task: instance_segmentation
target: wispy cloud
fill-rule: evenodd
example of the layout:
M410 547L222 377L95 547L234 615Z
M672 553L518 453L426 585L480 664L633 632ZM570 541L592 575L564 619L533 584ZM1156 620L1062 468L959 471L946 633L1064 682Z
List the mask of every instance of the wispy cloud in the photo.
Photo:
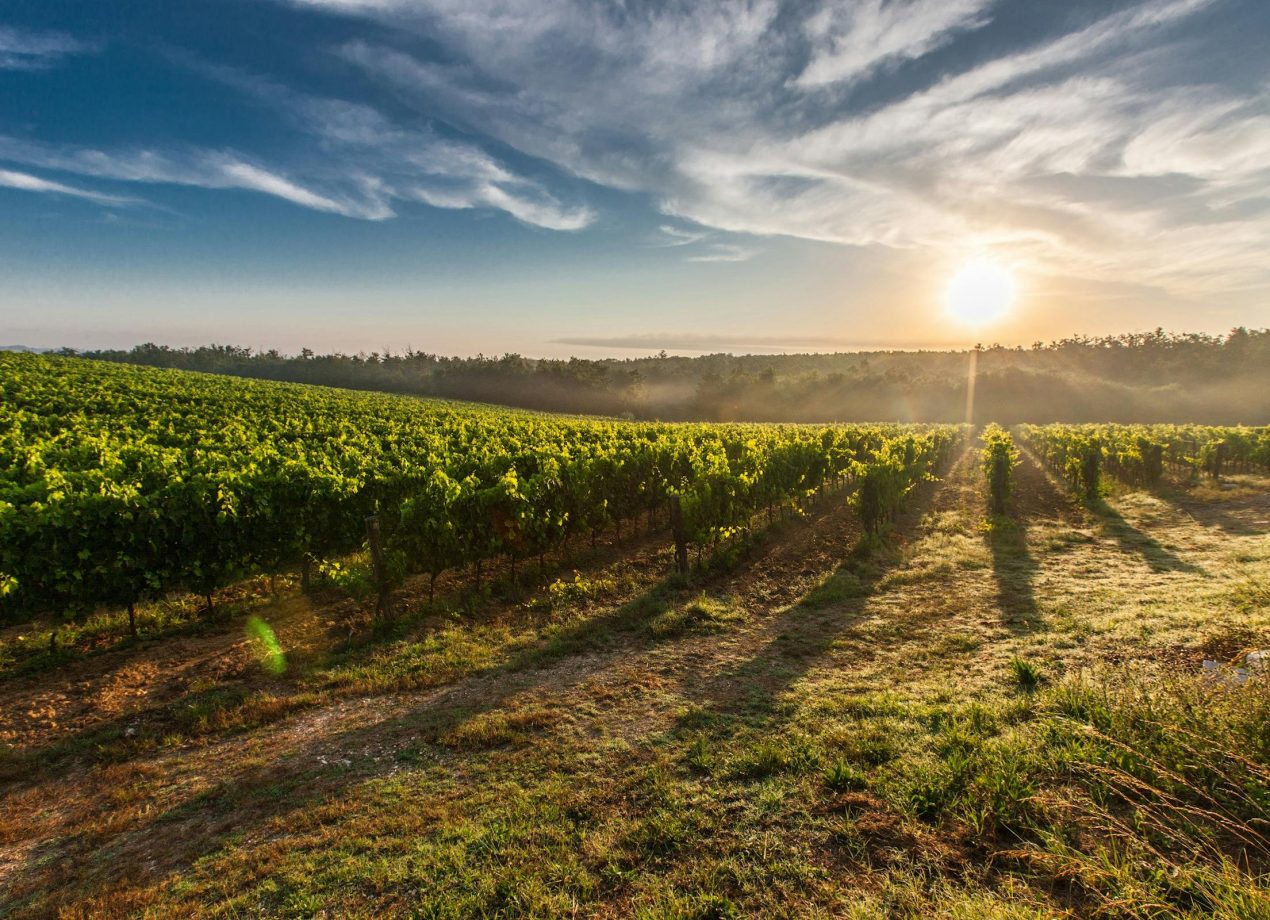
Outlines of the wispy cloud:
M9 188L32 192L58 195L85 199L99 204L119 206L137 203L137 199L106 194L45 179L25 173L0 168L0 187Z
M919 58L952 39L956 33L983 26L989 21L986 11L994 0L860 0L854 3L829 2L806 21L805 31L813 47L813 56L794 81L795 86L806 88L862 79L886 64Z
M380 221L420 206L488 210L536 227L571 233L593 225L597 216L580 179L643 196L666 217L656 242L689 262L738 262L758 254L761 237L785 236L856 246L912 249L938 257L989 247L1042 272L1153 286L1186 296L1270 283L1270 159L1270 75L1263 59L1212 59L1223 51L1207 33L1215 12L1245 3L1228 18L1270 22L1255 0L1146 0L1024 7L1023 0L698 0L692 3L605 3L588 0L279 0L280 5L338 17L338 40L315 57L331 68L321 91L301 91L265 76L173 55L179 63L254 99L277 116L278 130L266 149L229 135L223 145L67 145L0 137L0 163L13 168L5 185L113 203L87 179L252 191L319 212ZM0 28L0 68L41 69L95 47L68 34Z
M506 212L527 224L559 231L579 230L590 224L594 218L593 210L585 207L573 209L562 208L557 201L541 192L542 197L536 200L523 194L512 193L493 183L475 183L458 188L431 188L416 185L412 195L418 200L435 207L453 209L488 207Z
M174 59L190 69L254 97L277 110L299 130L318 141L332 168L360 174L363 188L372 183L375 199L382 207L384 217L394 216L389 201L414 201L449 209L486 208L501 211L529 225L568 232L586 227L594 220L594 211L585 205L564 205L539 183L516 173L475 144L442 136L430 126L407 127L391 121L379 110L365 103L306 94L264 77L174 54ZM296 195L282 195L298 203L327 210L302 190Z
M359 218L377 220L392 216L391 212L372 183L363 182L356 194L338 196L322 194L232 152L191 149L176 151L158 151L146 149L105 150L65 145L53 145L0 136L0 159L40 168L117 181L135 183L183 185L211 189L233 189L253 191L276 197L307 208ZM86 193L79 196L107 203L118 203L122 198Z
M410 53L408 40L387 47L364 38L344 43L340 56L389 87L407 104L592 181L649 195L664 213L697 227L738 234L791 236L853 245L916 248L943 255L988 246L1041 271L1149 285L1190 295L1270 281L1270 215L1235 204L1269 196L1270 103L1263 62L1259 81L1213 79L1204 57L1221 52L1205 39L1203 20L1219 0L1140 0L1127 6L1074 8L1063 17L1035 17L1047 30L1030 34L997 25L1005 0L873 0L816 6L713 0L648 8L564 0L289 0L296 4L381 20L445 48L444 62ZM969 32L976 32L972 50L944 54ZM740 253L720 247L712 255L720 260ZM854 87L843 101L832 89Z
M0 70L42 70L54 66L66 57L95 51L95 45L77 40L69 35L59 32L38 32L0 26Z
M0 136L0 159L69 173L126 182L183 185L211 189L236 189L263 193L309 209L367 220L385 220L397 215L393 202L416 201L443 208L487 208L502 211L525 223L563 232L583 228L594 220L594 212L586 206L565 206L536 183L516 176L475 146L441 139L431 132L399 130L369 106L260 89L270 85L263 82L255 88L286 107L290 115L326 144L340 149L330 154L333 164L344 164L343 176L320 190L235 151L216 151L194 148L170 150L134 149L109 150L48 144ZM58 191L109 205L125 200L46 181L39 190ZM9 185L37 190L30 184L18 186L15 178Z
M707 263L712 262L741 262L749 260L758 254L758 249L732 244L717 243L710 246L707 251L699 253L686 257L686 261Z
M660 245L673 247L686 246L702 241L710 236L709 232L682 229L671 225L661 225L658 229L661 235Z
M670 224L665 224L658 227L659 234L658 245L671 248L684 248L683 260L687 262L709 263L714 262L739 262L746 261L759 254L760 250L752 246L720 241L718 233L713 231L681 228Z

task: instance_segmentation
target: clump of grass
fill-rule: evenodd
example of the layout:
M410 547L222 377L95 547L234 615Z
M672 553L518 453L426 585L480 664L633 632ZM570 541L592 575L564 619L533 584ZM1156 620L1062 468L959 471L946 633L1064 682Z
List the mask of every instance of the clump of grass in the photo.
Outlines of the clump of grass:
M825 772L824 777L825 784L830 790L841 791L864 788L867 781L865 775L853 765L844 760L839 759L833 762Z
M745 915L727 896L714 893L683 893L675 891L659 895L652 903L637 908L634 917L638 920L729 920Z
M738 778L751 780L762 779L784 773L800 773L816 768L819 762L819 755L806 737L796 735L761 742L745 750L733 761L731 772Z
M682 810L668 807L658 809L637 824L627 837L626 842L628 846L643 854L651 856L668 856L675 852L693 836L693 828Z
M1039 665L1029 660L1016 656L1011 660L1009 665L1014 682L1021 689L1027 692L1033 692L1042 684L1045 679L1043 671Z
M559 714L545 707L532 707L510 712L498 711L481 713L455 727L442 738L443 743L451 747L465 749L481 749L503 746L523 739L530 735L556 724L559 720Z
M718 632L729 624L745 618L743 613L731 600L714 598L703 593L682 606L670 607L649 620L648 629L655 638L668 638L692 632Z
M845 759L851 762L874 766L889 762L897 755L898 750L894 733L895 726L884 721L879 724L868 720L861 720L828 733L823 739Z
M1270 609L1270 583L1263 579L1251 575L1236 583L1230 589L1230 597L1236 609L1243 613L1253 613L1261 610Z
M698 735L689 745L686 757L688 764L697 772L707 774L711 772L716 762L716 756L706 736Z
M871 594L869 587L863 583L856 573L844 571L838 571L814 588L802 601L803 606L812 609L819 609Z

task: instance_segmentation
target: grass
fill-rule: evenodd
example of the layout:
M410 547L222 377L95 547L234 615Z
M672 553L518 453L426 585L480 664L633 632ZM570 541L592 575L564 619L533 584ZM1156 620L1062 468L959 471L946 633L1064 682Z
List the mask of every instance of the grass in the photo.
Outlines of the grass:
M744 611L737 606L735 600L726 598L712 598L703 593L686 603L674 606L660 612L649 621L648 628L653 636L664 639L680 636L690 632L718 632L726 629L728 625L742 621L745 617Z
M1015 683L1022 690L1030 692L1036 690L1044 680L1043 672L1039 665L1024 658L1016 657L1010 660L1010 669Z
M670 580L658 547L549 579L543 593L421 608L378 636L347 629L357 611L269 602L251 611L270 624L278 645L248 637L238 621L188 636L189 656L129 679L165 645L147 642L14 677L0 688L6 713L24 714L68 695L181 677L179 693L122 702L116 714L65 729L52 747L26 744L40 721L9 723L0 765L10 779L0 813L0 914L15 916L238 916L1031 918L1056 916L1253 918L1270 916L1270 684L1219 687L1200 676L1200 661L1270 644L1270 611L1261 601L1270 576L1270 537L1229 525L1234 504L1210 525L1154 494L1124 493L1109 498L1122 523L1107 532L1096 515L1053 496L1031 466L1019 467L1011 519L987 530L979 471L966 459L955 473L916 496L911 510L869 554L857 554L849 512L832 506L750 547L735 565ZM284 673L266 670L276 653L286 654Z

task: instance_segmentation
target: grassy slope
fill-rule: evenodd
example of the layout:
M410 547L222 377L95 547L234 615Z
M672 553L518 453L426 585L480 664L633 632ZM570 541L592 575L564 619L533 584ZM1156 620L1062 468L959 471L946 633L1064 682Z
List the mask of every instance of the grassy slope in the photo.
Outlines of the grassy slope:
M1117 810L1114 791L1143 769L1118 743L1160 759L1214 763L1251 789L1265 777L1229 758L1256 744L1266 687L1216 695L1171 681L1251 645L1270 646L1270 499L1263 486L1230 493L1119 494L1097 513L1073 507L1030 461L1021 468L1015 515L988 528L973 454L942 482L925 485L884 551L855 556L852 517L840 507L777 528L734 568L684 585L660 578L670 565L656 537L596 555L552 602L485 600L476 614L420 613L386 640L348 643L362 616L348 601L243 600L276 626L291 659L287 675L267 676L237 622L92 655L62 668L0 679L0 736L11 744L0 824L0 913L111 915L424 915L869 916L938 914L981 918L1104 912L1263 915L1266 890L1209 858L1250 825L1189 815L1186 828L1168 829L1177 814ZM1209 774L1189 773L1166 793L1179 802ZM1188 726L1215 739L1172 750ZM1091 834L1119 843L1107 856L1087 844ZM1189 856L1152 837L1151 820ZM1086 781L1092 765L1115 774Z

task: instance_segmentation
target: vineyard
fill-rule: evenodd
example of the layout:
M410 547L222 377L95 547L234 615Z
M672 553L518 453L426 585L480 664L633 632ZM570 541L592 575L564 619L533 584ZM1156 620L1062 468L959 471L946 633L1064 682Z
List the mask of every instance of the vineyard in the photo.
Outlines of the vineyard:
M1 355L0 365L0 611L11 618L35 614L75 617L107 605L126 607L179 590L198 593L212 610L215 591L247 575L300 568L305 575L372 542L377 555L373 578L382 596L408 575L470 569L479 585L482 565L545 555L603 530L662 520L672 524L683 569L691 546L700 553L826 491L852 486L865 529L876 534L913 486L946 462L962 432L954 426L837 426L642 424L559 418L470 406L25 355Z
M824 425L653 423L564 416L36 355L0 355L0 909L4 917L540 917L1179 918L1270 919L1270 676L1258 656L1270 649L1270 429L1181 425Z
M1130 486L1153 487L1161 484L1167 470L1185 482L1196 482L1202 475L1218 481L1224 473L1270 472L1270 428L1163 425L1023 425L1018 429L1023 443L1031 449L1078 494L1090 500L1098 496L1102 471Z

